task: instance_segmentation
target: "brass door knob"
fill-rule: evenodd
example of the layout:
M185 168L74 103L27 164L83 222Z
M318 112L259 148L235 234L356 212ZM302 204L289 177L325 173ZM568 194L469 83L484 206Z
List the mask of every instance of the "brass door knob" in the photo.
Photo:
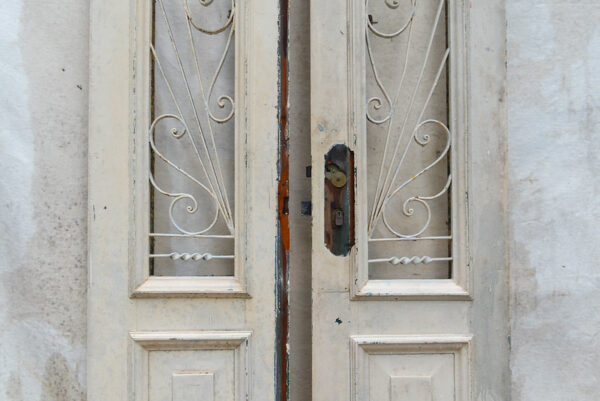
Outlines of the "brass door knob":
M329 180L334 186L338 188L342 188L346 184L347 180L346 174L341 170L334 164L328 164L326 167L325 178Z

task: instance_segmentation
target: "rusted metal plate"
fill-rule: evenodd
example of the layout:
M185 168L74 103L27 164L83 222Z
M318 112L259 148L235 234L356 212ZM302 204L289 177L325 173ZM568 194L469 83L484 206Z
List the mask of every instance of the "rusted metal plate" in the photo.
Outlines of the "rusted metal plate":
M324 193L324 239L327 247L335 256L347 256L354 243L354 154L346 145L338 144L333 146L325 156Z

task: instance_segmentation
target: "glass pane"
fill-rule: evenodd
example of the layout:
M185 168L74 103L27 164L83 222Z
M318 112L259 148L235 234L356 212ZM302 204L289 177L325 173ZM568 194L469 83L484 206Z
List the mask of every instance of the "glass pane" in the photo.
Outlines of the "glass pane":
M154 25L151 52L153 72L152 126L150 132L151 160L151 274L162 276L233 276L235 223L234 218L235 149L234 108L235 53L234 42L235 19L233 2L228 0L208 1L155 0L154 5Z
M447 42L445 0L434 0L367 0L366 56L367 74L367 142L369 213L369 279L432 279L449 278L451 273L450 187L449 158L451 135L448 127L447 72L449 53Z

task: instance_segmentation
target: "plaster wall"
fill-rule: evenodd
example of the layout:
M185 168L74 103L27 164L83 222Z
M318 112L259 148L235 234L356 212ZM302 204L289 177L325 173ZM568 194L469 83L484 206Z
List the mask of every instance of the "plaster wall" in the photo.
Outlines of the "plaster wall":
M0 4L0 401L47 400L85 400L86 290L87 138L88 0L10 0Z
M595 222L600 218L600 180L595 172L600 171L600 15L600 4L595 0L506 0L508 31L508 92L510 227L512 401L590 401L600 399L600 344L597 337L600 324L600 273L595 262L600 259L600 230ZM88 0L17 0L4 2L0 9L0 182L0 401L85 400L86 268L86 235ZM306 148L308 141L301 139L308 121L308 14L299 2L292 2L291 34L290 135L293 167L302 174L307 158L293 151ZM291 276L293 350L309 356L310 319L310 270L301 238L310 231L308 217L297 217L291 241L297 241ZM310 358L291 361L293 400L308 400ZM308 192L308 182L297 181L299 195L290 205L291 214L299 216L299 203Z
M507 0L508 44L508 90L510 243L512 356L512 401L563 401L572 400L591 401L600 399L600 270L597 263L600 258L600 177L600 39L600 3L596 0Z

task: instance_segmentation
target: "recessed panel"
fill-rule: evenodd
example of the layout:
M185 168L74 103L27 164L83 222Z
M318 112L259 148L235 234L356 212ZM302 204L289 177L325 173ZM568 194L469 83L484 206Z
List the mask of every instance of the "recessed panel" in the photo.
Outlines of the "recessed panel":
M149 355L149 400L154 401L170 400L175 401L203 401L211 399L215 401L235 401L235 373L234 350L186 350L184 351L151 351ZM195 372L204 372L206 373L184 374L182 372Z
M214 401L215 391L215 372L177 372L172 374L172 401Z
M134 332L130 334L134 341L133 368L133 379L134 397L131 401L249 401L249 391L250 375L247 356L250 333L229 331L207 332Z
M384 355L369 355L369 400L410 401L454 401L454 354L428 354L412 355L408 354Z
M353 336L352 341L352 352L353 401L468 401L469 383L468 337L455 337L379 336Z
M390 401L432 401L432 376L390 376Z

